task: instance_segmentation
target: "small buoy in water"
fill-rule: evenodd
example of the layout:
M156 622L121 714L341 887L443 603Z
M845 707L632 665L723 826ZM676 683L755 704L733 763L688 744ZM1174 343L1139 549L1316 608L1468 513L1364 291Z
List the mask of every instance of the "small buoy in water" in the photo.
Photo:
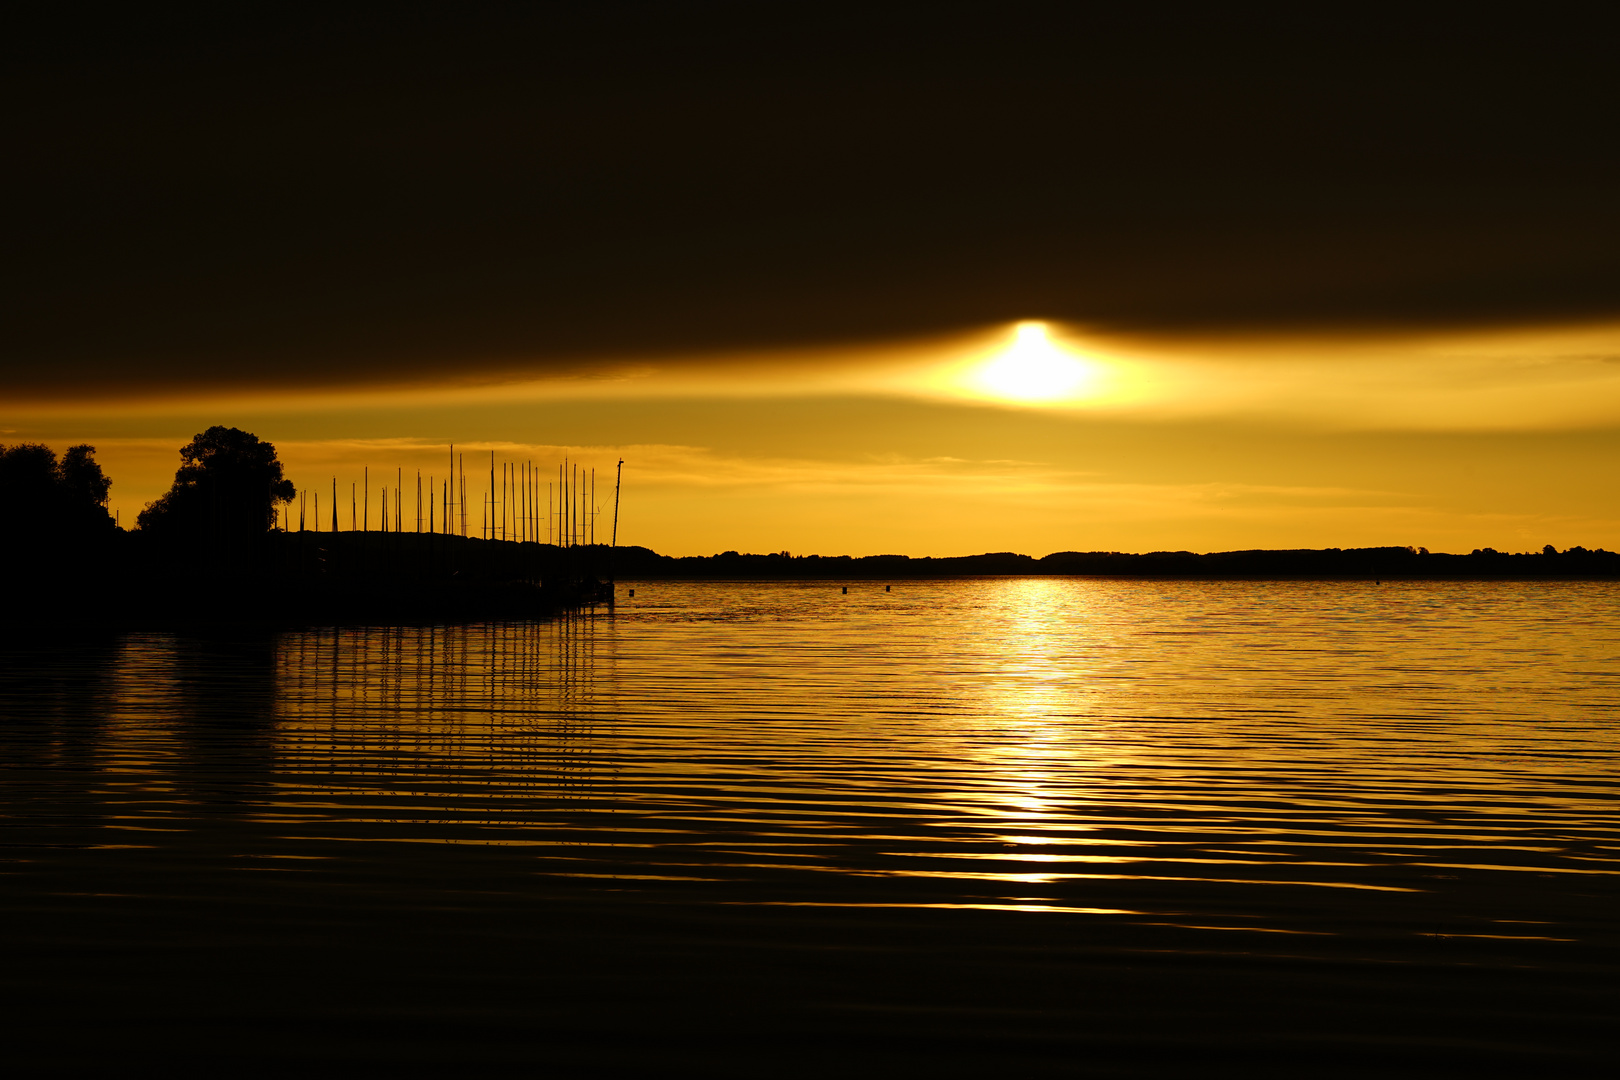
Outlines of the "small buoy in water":
M628 596L633 598L635 595L635 590L632 588L628 590Z
M848 595L847 594L848 590L847 586L842 588L842 594Z
M891 590L891 586L887 585L885 587L885 592L890 592Z

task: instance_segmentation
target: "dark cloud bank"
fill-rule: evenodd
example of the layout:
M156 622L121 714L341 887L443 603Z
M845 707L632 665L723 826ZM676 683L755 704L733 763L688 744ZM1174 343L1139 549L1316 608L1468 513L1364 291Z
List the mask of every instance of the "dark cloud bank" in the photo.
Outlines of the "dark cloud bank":
M447 377L637 354L822 343L934 332L1014 318L1057 318L1135 332L1469 324L1620 315L1620 167L1611 27L1571 16L1456 9L1415 21L1401 12L1136 14L1000 5L867 8L593 5L581 12L449 14L400 6L375 15L295 24L235 8L228 21L159 20L15 26L9 37L3 376L15 398L91 388Z

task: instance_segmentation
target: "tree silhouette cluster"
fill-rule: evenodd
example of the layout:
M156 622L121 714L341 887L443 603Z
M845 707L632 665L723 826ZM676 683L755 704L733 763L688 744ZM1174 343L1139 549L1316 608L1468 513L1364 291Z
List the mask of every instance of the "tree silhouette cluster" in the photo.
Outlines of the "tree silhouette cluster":
M204 542L228 547L265 534L275 524L278 505L292 501L295 486L285 478L274 445L239 429L216 425L201 433L179 450L182 460L170 490L142 510L136 523L141 531L166 540Z
M64 538L94 538L111 532L115 526L106 506L111 484L94 458L95 448L85 443L70 447L59 461L53 449L41 444L23 443L0 447L0 505L6 506L8 519L28 521L44 528L28 530L42 537Z

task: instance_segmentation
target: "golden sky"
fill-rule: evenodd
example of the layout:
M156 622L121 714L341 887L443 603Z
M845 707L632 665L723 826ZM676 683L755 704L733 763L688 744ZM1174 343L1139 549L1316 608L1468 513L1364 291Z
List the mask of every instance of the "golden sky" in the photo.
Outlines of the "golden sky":
M1444 550L1620 545L1613 478L1620 419L1620 140L1610 139L1620 81L1602 14L1419 11L1346 19L1229 7L869 5L802 12L790 5L397 6L381 13L164 19L146 10L39 21L0 73L8 115L5 288L0 290L0 440L96 445L125 524L170 481L179 446L210 424L237 425L275 443L300 488L346 489L366 468L443 476L451 442L468 454L476 504L489 453L553 468L566 456L602 474L626 459L621 540L675 554L726 550L931 554L1409 544Z
M475 509L486 487L490 459L533 462L549 478L565 458L595 471L605 541L615 461L626 460L619 541L682 556L728 550L837 554L953 555L989 551L1223 549L1411 544L1447 551L1539 549L1543 544L1620 547L1620 325L1574 325L1417 334L1126 338L1033 319L955 335L857 346L597 362L564 376L410 384L34 401L0 410L3 441L92 442L113 482L112 505L125 525L171 481L179 446L211 423L239 426L275 443L295 485L320 492L328 521L332 480L340 487L341 527L350 526L349 492L370 466L374 520L383 479L405 470L413 518L416 470L436 485L446 477L451 442L464 457Z

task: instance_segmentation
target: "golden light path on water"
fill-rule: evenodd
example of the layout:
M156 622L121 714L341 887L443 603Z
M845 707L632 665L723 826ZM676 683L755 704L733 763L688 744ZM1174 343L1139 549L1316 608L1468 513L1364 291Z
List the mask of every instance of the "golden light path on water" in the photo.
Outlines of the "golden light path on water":
M1410 895L1380 916L1415 934L1441 892L1453 932L1545 938L1508 920L1539 918L1540 903L1463 904L1451 882L1487 875L1617 874L1615 807L1604 792L1616 745L1610 728L1616 636L1610 586L1218 584L1014 580L853 585L847 598L825 583L731 584L642 583L615 615L531 625L319 631L282 636L262 654L265 670L224 681L204 707L229 711L242 691L270 690L262 746L266 793L241 811L255 823L257 858L335 859L382 844L468 844L528 850L535 874L629 888L694 890L729 904L1000 908L1160 920L1168 924L1291 934L1342 933L1325 899L1300 908L1299 893ZM188 767L182 727L138 718L200 708L174 643L134 641L107 752L122 762L132 820L176 813L165 772Z

